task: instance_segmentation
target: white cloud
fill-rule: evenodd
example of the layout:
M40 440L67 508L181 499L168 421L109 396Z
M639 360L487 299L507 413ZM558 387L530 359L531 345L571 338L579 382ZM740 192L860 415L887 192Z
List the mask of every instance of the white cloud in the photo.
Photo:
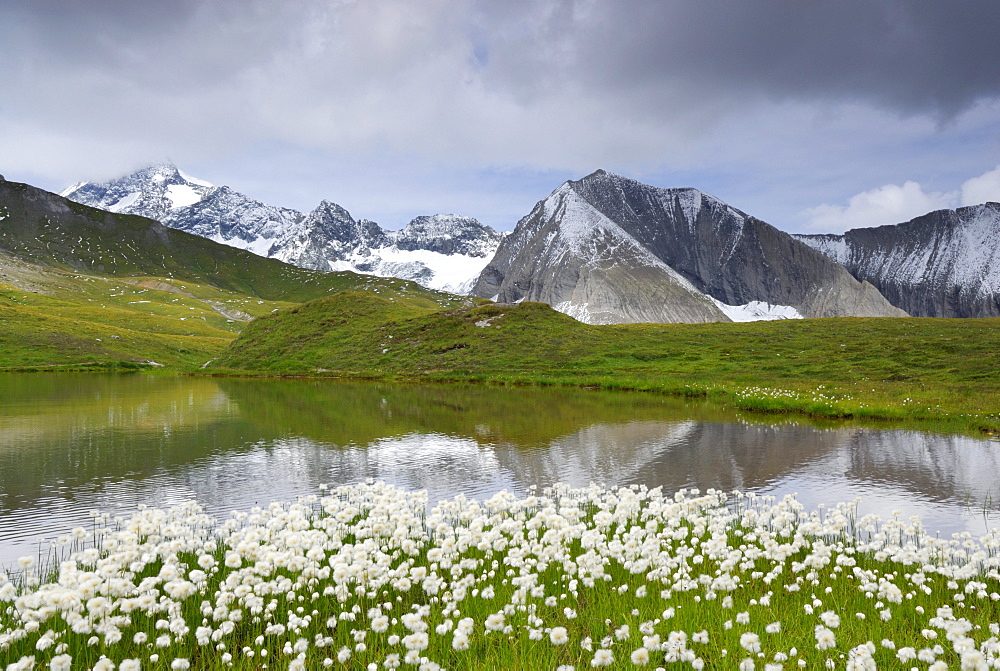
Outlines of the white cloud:
M806 227L810 232L841 233L849 229L902 223L935 210L980 204L989 201L1000 202L1000 164L994 169L967 180L956 190L944 192L927 192L917 181L906 181L902 186L889 184L856 194L850 198L847 205L824 204L805 210L802 214L808 223Z
M961 205L966 206L979 204L991 201L1000 203L1000 164L995 169L977 177L972 178L963 183L961 189Z
M934 210L954 207L957 194L953 192L945 193L927 193L916 181L907 181L902 186L889 184L857 194L851 197L847 206L824 204L805 211L810 222L808 228L814 231L840 233L850 229L901 223Z

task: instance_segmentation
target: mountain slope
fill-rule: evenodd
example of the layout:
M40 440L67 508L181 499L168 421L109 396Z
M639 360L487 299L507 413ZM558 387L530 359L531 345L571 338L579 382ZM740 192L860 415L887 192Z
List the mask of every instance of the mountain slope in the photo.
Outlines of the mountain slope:
M795 237L845 266L857 279L872 283L890 302L915 316L938 317L1000 317L1000 203L992 202L980 205L932 212L902 224L850 230L842 235L799 235Z
M147 167L133 174L102 184L80 183L62 193L76 202L115 212L148 216L170 227L305 268L320 270L342 270L414 280L428 288L465 293L501 240L502 235L468 216L442 215L415 218L401 231L384 231L375 221L355 220L345 208L325 200L308 214L263 203L224 186L219 188L186 175L173 165L165 164Z
M27 185L0 180L0 368L85 368L141 364L147 360L189 368L199 366L220 351L249 320L304 301L346 290L369 291L395 304L426 310L438 310L464 304L468 300L424 289L412 282L346 273L324 273L298 268L165 227L150 219L91 208Z
M268 300L301 302L347 289L383 288L392 285L442 306L456 304L457 298L448 294L428 290L409 282L361 276L348 272L320 272L290 265L167 227L154 220L134 215L118 214L86 206L26 184L0 181L0 251L18 260L53 268L120 277L152 276L191 281Z
M26 261L58 268L116 276L147 275L193 281L274 300L306 300L326 294L341 278L298 268L210 241L198 236L171 229L154 220L139 216L118 214L85 206L25 184L0 181L0 250Z
M505 302L524 300L543 301L592 323L659 321L724 321L742 312L730 306L745 306L743 313L769 305L773 312L810 317L855 316L903 316L903 312L891 306L872 285L858 282L844 268L784 233L697 190L656 188L600 170L580 180L565 183L521 220L475 283L471 293Z

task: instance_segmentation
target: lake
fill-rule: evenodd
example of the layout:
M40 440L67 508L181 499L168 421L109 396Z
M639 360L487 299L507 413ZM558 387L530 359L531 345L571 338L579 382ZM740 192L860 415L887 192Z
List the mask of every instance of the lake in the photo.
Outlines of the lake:
M520 494L561 481L575 486L640 484L672 491L683 488L742 490L773 494L795 493L809 507L860 498L859 513L919 515L930 533L981 532L1000 523L1000 441L896 429L883 429L746 415L710 404L651 395L560 389L179 377L144 375L48 374L0 374L0 566L9 566L21 555L36 555L40 538L52 539L91 524L90 510L128 516L140 504L163 507L194 498L216 516L318 492L319 484L349 484L371 478L429 492L431 503L460 494L485 499L503 488Z

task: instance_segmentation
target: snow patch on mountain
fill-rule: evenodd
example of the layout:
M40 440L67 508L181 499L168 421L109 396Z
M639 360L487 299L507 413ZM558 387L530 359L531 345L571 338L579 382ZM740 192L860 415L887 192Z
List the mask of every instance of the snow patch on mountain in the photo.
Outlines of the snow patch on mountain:
M183 207L194 204L203 198L204 194L197 191L192 187L186 184L173 184L168 186L166 191L168 199L171 201L171 209Z
M59 193L60 196L68 198L75 192L79 190L84 186L89 183L85 181L81 181L83 182L78 182L65 189Z
M250 241L245 241L237 237L231 237L227 238L218 233L213 233L212 235L204 236L213 241L218 243L248 251L259 256L268 257L268 253L273 245L273 240L264 237L260 237Z
M108 207L107 209L115 213L128 213L129 208L135 204L141 197L141 192L131 192Z
M714 302L731 321L738 322L765 321L787 319L802 319L803 317L793 306L775 305L760 301L753 301L744 305L728 305L718 300L713 298Z
M459 254L445 254L424 249L408 250L398 248L395 244L375 250L366 255L356 253L345 259L331 263L330 270L347 270L381 276L401 277L415 281L428 288L459 294L468 294L472 283L490 260L487 256L470 256Z
M841 264L846 265L850 256L850 248L843 236L833 235L813 235L793 234L794 237Z
M694 224L701 209L703 194L695 189L682 189L675 190L673 194L677 201L684 215L685 219L690 225Z

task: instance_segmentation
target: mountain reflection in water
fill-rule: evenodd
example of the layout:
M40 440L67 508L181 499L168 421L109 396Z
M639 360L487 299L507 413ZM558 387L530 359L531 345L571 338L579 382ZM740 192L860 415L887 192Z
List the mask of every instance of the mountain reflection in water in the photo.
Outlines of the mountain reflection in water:
M345 484L373 478L429 492L431 503L460 494L484 499L502 489L521 493L561 481L576 486L638 484L672 491L682 488L744 490L781 495L794 492L809 507L862 497L859 510L887 516L895 509L921 516L928 531L979 533L996 524L1000 443L956 435L811 424L800 421L768 423L711 405L649 395L554 389L306 381L82 375L0 375L0 566L35 551L39 537L55 538L76 526L88 527L90 509L126 516L140 503L163 507L193 498L217 515L317 492L319 483Z

